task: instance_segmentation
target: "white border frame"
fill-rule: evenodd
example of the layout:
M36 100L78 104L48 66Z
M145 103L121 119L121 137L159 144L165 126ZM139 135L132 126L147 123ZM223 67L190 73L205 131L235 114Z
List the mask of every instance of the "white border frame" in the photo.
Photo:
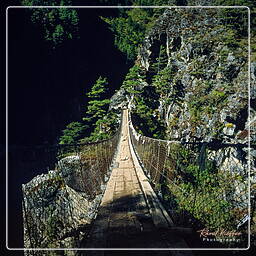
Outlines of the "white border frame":
M250 223L251 219L250 214L251 214L250 193L250 173L251 169L250 162L251 164L250 153L250 123L251 119L250 112L250 96L251 64L251 50L250 41L251 37L250 28L251 24L250 15L250 8L247 6L8 6L6 9L6 241L5 245L8 250L13 251L64 251L68 250L85 251L152 251L183 251L206 250L221 251L226 250L230 251L237 250L245 251L250 249ZM144 8L142 9L151 8L181 9L189 9L198 8L205 9L247 9L248 11L248 121L249 125L248 132L248 175L248 214L249 218L248 223L248 248L12 248L8 247L8 182L8 9L16 9L35 8L64 8L77 9L82 8L90 9L101 8L109 9L118 8L123 9Z

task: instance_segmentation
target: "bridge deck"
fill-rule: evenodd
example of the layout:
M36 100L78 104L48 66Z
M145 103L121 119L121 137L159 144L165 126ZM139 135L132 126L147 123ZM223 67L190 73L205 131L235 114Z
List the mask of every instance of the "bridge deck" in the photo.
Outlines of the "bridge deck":
M93 224L89 239L86 243L84 247L97 248L187 248L186 244L180 235L169 227L172 225L171 221L155 195L149 183L143 173L139 165L138 161L130 144L128 124L128 114L125 110L123 115L122 132L118 151L116 159L116 166L113 170L100 206L97 217ZM165 255L180 255L182 254L174 251L172 253L168 252L161 252ZM191 255L190 251L183 251L182 255L186 255Z

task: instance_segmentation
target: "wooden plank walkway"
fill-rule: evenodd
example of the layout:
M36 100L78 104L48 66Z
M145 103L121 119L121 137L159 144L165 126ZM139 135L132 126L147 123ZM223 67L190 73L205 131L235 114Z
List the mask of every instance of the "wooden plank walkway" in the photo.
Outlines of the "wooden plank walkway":
M188 248L182 237L172 227L172 221L158 200L154 192L141 168L131 145L128 126L128 111L124 109L121 137L115 165L116 166L113 170L103 197L96 220L94 221L90 235L83 247L84 248ZM192 255L190 251L185 251L181 252L175 251L169 252L163 251L158 254L154 250L153 255ZM99 255L110 255L101 251ZM148 251L146 255L150 255Z

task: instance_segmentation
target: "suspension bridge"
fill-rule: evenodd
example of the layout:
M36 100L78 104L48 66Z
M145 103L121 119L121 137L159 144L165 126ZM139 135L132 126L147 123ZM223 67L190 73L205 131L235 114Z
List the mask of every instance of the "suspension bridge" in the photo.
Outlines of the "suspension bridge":
M158 248L167 249L187 249L183 251L165 252L169 255L192 255L185 237L192 232L192 226L196 223L197 227L204 227L208 223L198 223L191 213L197 213L199 208L202 214L208 214L209 223L215 223L221 227L230 227L230 214L235 208L237 220L233 223L240 221L240 226L244 225L241 221L248 216L248 204L247 183L238 183L231 174L221 178L213 175L214 183L222 185L225 180L232 177L233 184L241 186L239 191L231 190L229 186L222 187L218 190L209 192L209 188L205 182L201 187L189 192L181 184L181 179L193 183L193 179L185 173L184 167L196 163L199 167L196 174L198 178L206 167L206 150L209 145L199 143L194 158L190 155L187 159L177 153L182 149L194 147L196 143L188 143L183 145L176 141L166 141L149 138L138 134L132 124L130 115L127 109L123 110L121 124L115 136L108 140L58 148L60 155L55 172L51 171L52 178L44 182L23 186L23 201L24 233L27 240L27 248L47 248L49 244L44 244L45 239L45 224L49 219L49 215L58 216L57 222L61 222L64 227L72 233L74 229L74 223L68 222L70 215L83 213L83 198L72 197L72 191L78 191L86 194L88 200L93 200L101 193L102 197L94 212L95 218L90 224L85 236L79 240L77 247L90 249L105 248L141 248L154 249ZM164 192L167 182L169 190L178 196L182 196L192 210L185 208L175 211L176 204L168 206L174 208L167 211L159 199ZM64 200L60 195L54 209L42 202L35 210L35 203L40 204L39 200L48 196L49 187L56 183L69 196L69 200ZM66 174L68 159L72 159L72 180L65 178L70 174ZM232 200L231 205L219 205L220 200ZM61 235L62 229L54 226L58 232L55 236L63 237L68 235ZM233 150L232 145L221 144L219 148L224 147ZM45 190L40 190L40 186L47 186ZM216 207L221 207L214 213ZM56 170L59 176L56 179ZM216 203L212 197L217 198Z
M90 234L90 238L87 242L85 247L100 248L189 248L182 237L176 232L170 232L173 222L159 201L141 167L131 144L128 125L128 110L124 110L123 115L121 134L119 146L114 169L113 169L104 194L97 217L94 223ZM183 255L190 255L189 252Z

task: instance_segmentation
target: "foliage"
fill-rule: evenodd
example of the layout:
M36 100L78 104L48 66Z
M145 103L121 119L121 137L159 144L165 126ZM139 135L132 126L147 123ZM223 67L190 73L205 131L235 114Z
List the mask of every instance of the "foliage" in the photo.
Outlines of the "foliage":
M61 144L65 144L82 143L96 141L109 138L113 136L118 126L118 115L116 112L108 110L110 101L107 97L108 84L107 79L100 76L87 94L87 97L90 99L88 103L87 110L81 122L73 122L68 125L67 126L59 140Z
M226 173L225 173L217 169L213 161L207 159L207 153L202 154L202 150L198 157L195 149L191 150L181 145L173 145L170 151L170 156L166 163L166 172L169 178L173 183L166 181L167 186L171 194L164 196L164 200L175 200L176 209L177 213L182 211L187 213L200 223L199 225L215 230L219 228L231 229L235 227L235 214L232 210L232 200L231 200L234 190L234 181L239 178Z
M115 44L119 50L126 54L129 60L134 60L137 55L137 50L138 46L142 43L146 34L153 26L158 16L162 13L164 9L131 8L133 9L120 10L119 17L106 18L102 17L103 20L110 25L110 28L113 32L115 36ZM141 6L154 5L152 6L168 5L168 0L150 0L152 1L144 0L134 0L129 3L133 6Z
M159 71L164 69L165 68L166 68L168 61L168 57L166 51L166 46L164 45L160 45L159 54L159 55L156 59L152 64L150 67L150 72L154 73L155 74L159 73Z
M118 48L122 52L126 53L127 57L127 58L131 60L136 58L138 45L141 44L144 38L145 30L144 26L141 24L137 23L137 21L133 20L133 17L129 16L129 13L130 13L134 10L139 10L142 12L146 12L142 9L134 9L129 12L126 12L127 16L128 17L106 18L102 18L103 20L109 24L112 31L114 32L115 36L115 44Z
M83 121L86 121L88 125L95 125L98 120L103 118L106 115L110 101L109 99L104 99L106 96L106 92L108 88L108 84L107 79L100 76L92 87L90 92L86 94L88 95L87 96L90 100L88 103L88 107L86 112L86 116L83 119Z
M248 36L247 34L248 22L248 10L244 8L245 9L238 9L232 8L234 9L220 9L219 12L219 16L225 26L229 26L241 36ZM254 27L256 23L256 18L255 14L256 2L253 0L214 0L214 5L219 6L217 5L230 6L246 6L250 8L252 13L251 21L252 23L252 27Z
M31 16L31 21L39 27L42 31L44 39L54 48L63 43L64 41L69 40L74 38L78 38L78 24L79 20L77 11L75 9L65 8L31 8L29 9ZM70 0L21 0L22 5L27 6L67 6L71 5L72 1Z
M232 123L227 123L226 122L225 127L229 128L233 128L234 126L234 124Z
M78 142L84 135L84 133L87 127L89 127L80 122L72 122L66 126L66 129L62 130L63 134L59 139L59 144L73 144Z
M81 140L81 142L96 141L109 138L113 136L118 126L118 114L113 111L108 111L110 101L107 97L108 84L107 79L100 76L92 87L90 92L86 94L90 100L91 99L88 103L88 107L85 116L83 120L93 129L89 136Z
M118 121L118 114L113 111L108 111L104 117L102 118L97 120L95 124L95 128L93 132L90 135L90 137L85 138L80 142L97 141L111 138L113 136L117 129L119 124Z
M159 138L164 138L165 134L165 129L164 122L160 118L158 111L159 101L159 95L157 92L155 87L147 85L146 80L145 71L139 66L136 63L129 71L124 80L122 87L130 96L130 100L133 105L132 116L137 126L136 128L143 134L147 136Z
M188 106L188 110L190 114L190 121L189 119L193 131L200 125L204 125L203 120L206 115L208 118L212 118L216 113L216 111L225 107L228 101L228 97L234 92L231 84L223 82L219 84L218 88L216 88L214 80L209 80L207 81L198 81L196 85L192 88L190 88L190 97L187 106ZM217 125L216 121L215 128L214 137L218 137L221 134L223 126L221 125Z
M151 86L144 86L139 94L134 95L134 108L132 114L134 121L136 125L136 129L144 135L146 136L158 138L163 139L165 136L165 128L164 121L160 117L158 112L159 100L159 95L155 92L155 87Z
M153 81L152 85L156 87L156 91L161 95L164 96L168 95L168 99L173 101L177 103L179 100L179 99L183 94L182 87L179 81L174 81L175 69L171 68L173 67L168 66L162 70L157 74L153 77Z
M222 35L222 40L226 43L224 44L231 48L237 48L235 47L239 46L237 41L234 40L239 37L238 32L236 30L232 29L228 29L226 28L225 30L225 34Z
M137 93L141 92L139 90L140 86L144 81L145 83L145 73L141 68L140 66L135 64L134 66L129 69L129 71L126 76L124 81L123 82L122 86L127 92L131 94Z
M120 9L118 17L104 18L103 16L102 19L107 23L108 23L115 36L115 44L119 50L126 54L129 60L134 60L136 57L138 48L143 41L146 35L151 29L155 24L158 17L164 12L165 8L133 8L131 9ZM159 6L182 5L187 5L187 0L127 0L121 3L117 0L108 1L106 0L99 0L102 2L107 3L110 5L120 5L143 6Z

